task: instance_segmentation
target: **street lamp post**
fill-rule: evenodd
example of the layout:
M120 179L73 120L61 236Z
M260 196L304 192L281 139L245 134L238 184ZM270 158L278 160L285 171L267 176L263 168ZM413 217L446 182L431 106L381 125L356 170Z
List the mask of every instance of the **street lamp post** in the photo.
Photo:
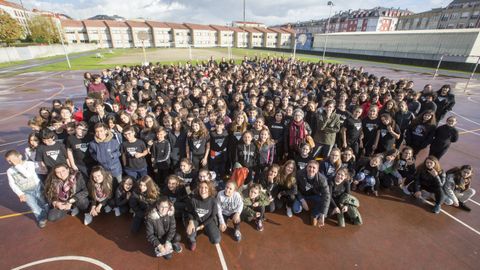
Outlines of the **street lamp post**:
M296 24L296 28L295 32L296 32L294 41L293 56L294 61L296 56L297 38L297 32L299 32L299 26L300 22L298 20Z
M325 33L325 37L323 53L322 60L323 62L325 59L325 55L327 44L328 35L330 20L332 9L334 5L332 1L328 1L327 5L330 6L329 14L326 27Z

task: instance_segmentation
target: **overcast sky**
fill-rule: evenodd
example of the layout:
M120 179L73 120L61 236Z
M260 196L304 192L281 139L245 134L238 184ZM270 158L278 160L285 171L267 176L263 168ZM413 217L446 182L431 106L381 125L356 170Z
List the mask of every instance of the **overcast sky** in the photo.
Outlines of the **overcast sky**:
M226 24L243 18L243 0L133 0L129 1L119 0L23 0L25 7L51 11L67 14L75 19L85 19L99 14L118 15L127 18L143 18L161 21L202 23L207 24ZM329 11L326 0L246 0L246 20L261 22L270 25L324 18L328 17ZM445 7L452 0L400 0L396 1L362 0L360 1L333 1L335 5L332 12L363 8L371 8L379 6L408 9L414 12L420 12L439 7ZM19 4L19 0L9 0Z

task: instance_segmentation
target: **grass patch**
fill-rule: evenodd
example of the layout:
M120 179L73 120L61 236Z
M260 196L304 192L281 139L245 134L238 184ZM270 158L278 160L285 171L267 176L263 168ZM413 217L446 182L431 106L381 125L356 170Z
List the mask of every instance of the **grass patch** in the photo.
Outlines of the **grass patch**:
M128 49L116 49L110 50L114 53L108 53L109 50L98 51L105 57L101 58L98 58L94 55L80 57L70 60L72 68L72 70L99 70L107 68L111 68L116 65L125 65L129 66L134 65L140 65L143 58L138 59L138 62L132 63L117 62L106 64L103 61L128 54L138 53L142 53L142 48L130 48ZM232 48L232 53L234 58L240 58L235 60L236 63L241 63L243 56L251 56L256 55L262 57L267 57L268 55L276 57L291 57L291 53L278 52L265 50ZM35 72L42 71L49 72L69 70L66 61L50 64L32 68L25 71L26 72ZM317 56L302 54L297 54L297 58L302 61L311 62L317 62L321 59ZM154 63L158 62L163 65L178 64L183 65L189 61L184 57L178 58L180 59L169 61L153 61ZM146 51L147 54L161 50L167 51L169 49L161 48L147 48ZM200 49L224 51L226 52L227 48L200 48ZM202 60L193 59L191 64L195 65L201 62ZM335 63L340 63L339 61L329 60L326 62Z
M48 60L65 58L65 55L63 54L59 55L45 57L42 57L33 59L18 61L14 61L10 62L0 63L0 68L5 68L12 67L17 65L28 64L32 62L30 61L44 60ZM80 52L76 53L72 53L68 55L70 56L74 56L80 54L85 53L87 52Z

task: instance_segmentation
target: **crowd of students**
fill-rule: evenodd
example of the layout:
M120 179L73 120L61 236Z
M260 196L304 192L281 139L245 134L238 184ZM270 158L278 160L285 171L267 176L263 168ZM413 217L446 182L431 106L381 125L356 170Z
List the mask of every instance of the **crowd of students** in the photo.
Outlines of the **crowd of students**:
M84 214L84 224L88 225L99 215L113 211L116 216L132 215L131 232L138 232L145 223L147 237L157 256L170 258L174 252L182 252L177 222L184 223L190 250L195 250L197 233L204 231L211 243L219 243L231 219L234 239L242 240L241 222L252 223L259 231L263 231L266 212L284 211L289 218L303 211L309 211L313 226L323 227L326 218L333 217L342 228L347 221L355 225L362 225L358 199L351 193L355 190L378 196L382 189L401 188L406 194L425 199L434 198L433 212L438 213L442 204L452 205L470 211L465 202L476 193L471 187L473 172L471 166L465 165L448 170L441 169L440 160L447 152L450 145L458 140L455 117L449 116L443 126L437 124L456 103L449 84L434 92L430 84L416 92L412 81L397 81L367 73L362 69L338 64L310 63L281 58L245 59L239 64L223 59L217 62L212 59L197 65L158 65L123 67L102 71L101 75L85 74L86 99L80 108L70 100L54 100L51 108L40 108L39 114L27 123L32 130L23 156L18 150L7 151L5 157L11 166L7 172L10 186L20 199L31 207L40 227L69 215ZM418 153L430 146L429 156L417 166L415 159Z

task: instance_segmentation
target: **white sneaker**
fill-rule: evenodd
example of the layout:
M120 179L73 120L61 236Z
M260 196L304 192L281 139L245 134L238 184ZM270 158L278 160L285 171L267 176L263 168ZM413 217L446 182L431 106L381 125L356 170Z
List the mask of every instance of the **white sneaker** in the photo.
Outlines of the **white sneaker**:
M293 216L292 209L291 208L287 206L286 209L286 213L289 218Z
M108 205L107 204L104 208L105 213L110 213L112 210L112 208Z
M411 193L408 189L408 186L403 186L402 189L403 193L407 195L411 195Z
M114 208L115 216L117 217L121 215L121 213L120 208L116 207Z
M93 220L93 216L91 214L87 213L85 213L84 220L84 225L89 225Z
M76 207L72 209L71 210L71 216L75 216L78 215L79 211L80 210Z

